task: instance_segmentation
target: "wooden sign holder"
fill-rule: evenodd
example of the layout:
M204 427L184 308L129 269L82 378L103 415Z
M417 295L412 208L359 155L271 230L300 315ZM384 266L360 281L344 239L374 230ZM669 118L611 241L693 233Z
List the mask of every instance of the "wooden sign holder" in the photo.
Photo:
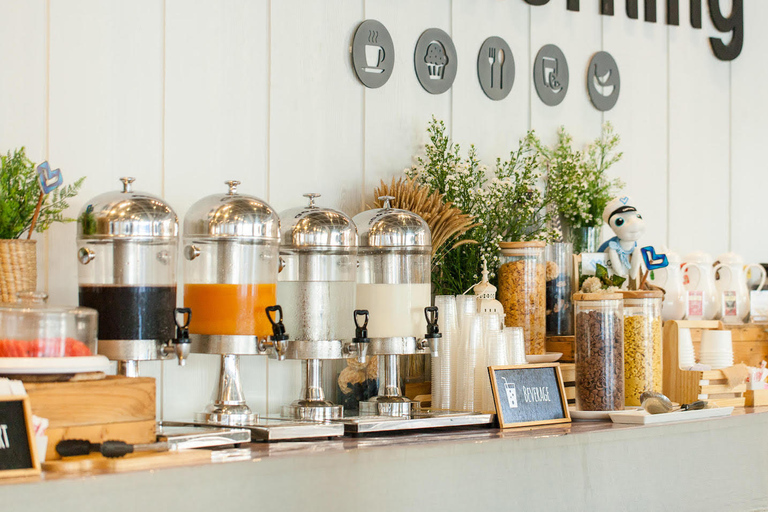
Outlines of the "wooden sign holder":
M32 416L29 398L27 395L5 395L0 397L0 402L21 402L24 413L24 421L26 429L28 445L32 462L32 466L28 468L24 468L4 470L0 470L0 478L22 477L38 475L41 473L41 466L37 452L37 443L32 424Z

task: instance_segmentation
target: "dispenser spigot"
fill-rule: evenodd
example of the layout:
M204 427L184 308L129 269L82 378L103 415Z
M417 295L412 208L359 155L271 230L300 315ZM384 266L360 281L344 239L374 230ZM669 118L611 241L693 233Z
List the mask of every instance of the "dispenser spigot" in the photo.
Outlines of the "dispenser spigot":
M424 308L427 325L427 333L424 342L426 342L425 350L428 346L433 357L437 357L439 355L438 346L439 345L438 341L443 335L439 332L438 319L438 308L434 306Z
M176 325L176 337L172 340L170 344L163 347L163 354L167 356L175 354L177 358L179 366L185 366L188 357L189 357L191 345L189 334L189 326L191 319L191 308L176 308L174 311L174 318Z
M367 360L367 353L370 340L368 336L367 326L369 321L369 310L355 310L353 314L353 319L356 327L355 336L352 340L352 344L347 349L347 353L350 355L355 355L359 364L365 364ZM362 325L359 324L358 317L364 317L364 321Z
M267 317L272 326L273 334L263 341L259 342L259 351L262 353L267 353L268 348L272 348L272 355L279 360L284 360L286 348L284 343L290 338L285 332L285 328L283 322L283 313L280 305L269 306L265 309ZM274 317L270 314L274 312L278 314Z

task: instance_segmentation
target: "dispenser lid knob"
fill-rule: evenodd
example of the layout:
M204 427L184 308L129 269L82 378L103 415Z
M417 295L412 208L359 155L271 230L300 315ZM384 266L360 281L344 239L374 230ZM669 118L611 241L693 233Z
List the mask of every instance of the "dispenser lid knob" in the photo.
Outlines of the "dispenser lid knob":
M380 196L377 198L381 201L385 201L384 202L382 206L383 209L392 209L392 207L390 203L390 201L395 199L395 197L386 195L384 196Z
M131 193L132 191L132 184L135 180L135 178L133 177L121 177L120 180L123 184L123 193Z
M228 195L236 195L237 193L237 188L241 183L240 181L236 180L229 180L224 182L227 184L229 188Z
M312 208L316 208L315 202L315 198L320 197L321 197L321 194L317 193L306 193L302 196L309 198L309 203L308 207Z

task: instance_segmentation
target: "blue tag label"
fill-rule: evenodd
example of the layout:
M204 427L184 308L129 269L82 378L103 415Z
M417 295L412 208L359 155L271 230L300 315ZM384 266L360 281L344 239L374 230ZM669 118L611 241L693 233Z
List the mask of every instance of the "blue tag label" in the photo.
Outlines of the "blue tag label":
M37 171L39 180L39 184L43 193L47 195L48 194L63 184L63 176L60 169L51 170L47 161L46 161L37 166Z

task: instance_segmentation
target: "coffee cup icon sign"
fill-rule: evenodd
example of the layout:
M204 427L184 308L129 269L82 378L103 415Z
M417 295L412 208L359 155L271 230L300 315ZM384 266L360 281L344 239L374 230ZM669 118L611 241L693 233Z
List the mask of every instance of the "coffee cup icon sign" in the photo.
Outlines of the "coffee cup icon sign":
M385 56L385 52L383 47L371 44L367 44L365 47L365 54L367 67L364 68L364 71L370 73L381 73L385 70L379 67L384 62Z

